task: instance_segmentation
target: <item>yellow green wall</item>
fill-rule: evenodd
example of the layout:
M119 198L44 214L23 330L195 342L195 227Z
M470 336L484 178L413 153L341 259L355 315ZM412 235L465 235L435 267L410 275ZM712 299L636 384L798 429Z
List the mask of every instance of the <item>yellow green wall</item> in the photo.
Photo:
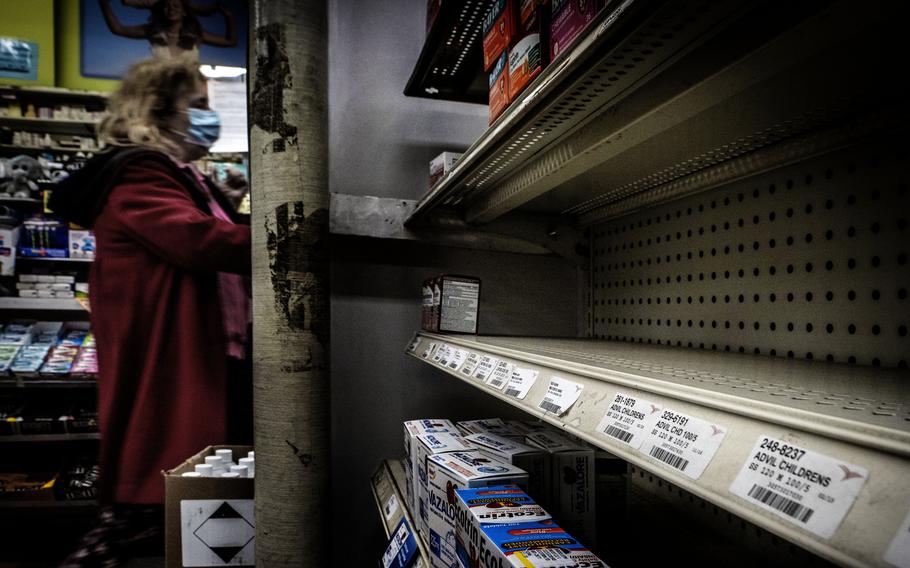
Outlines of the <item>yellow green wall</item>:
M55 45L54 22L54 0L1 0L0 5L0 37L9 37L38 43L38 66L37 81L32 81L0 77L0 84L43 86L55 86Z
M70 89L100 91L110 91L117 87L118 81L112 80L82 77L81 73L80 54L80 4L80 0L56 0L56 23L58 44L56 74L57 86ZM2 0L4 4L8 0ZM27 3L31 0L23 0Z

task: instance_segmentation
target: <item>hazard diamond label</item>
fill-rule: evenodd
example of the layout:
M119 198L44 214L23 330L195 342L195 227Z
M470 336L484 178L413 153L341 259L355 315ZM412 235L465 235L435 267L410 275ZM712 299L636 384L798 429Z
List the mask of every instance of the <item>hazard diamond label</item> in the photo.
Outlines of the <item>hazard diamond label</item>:
M181 529L183 565L189 567L218 566L255 566L254 547L255 528L253 500L182 500L181 505Z

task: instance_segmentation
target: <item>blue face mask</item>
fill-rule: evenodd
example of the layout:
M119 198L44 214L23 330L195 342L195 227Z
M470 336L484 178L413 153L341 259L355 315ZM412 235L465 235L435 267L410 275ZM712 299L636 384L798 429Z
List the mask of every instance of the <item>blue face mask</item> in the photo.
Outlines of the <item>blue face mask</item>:
M221 123L218 113L214 110L206 109L188 108L188 112L190 123L186 136L187 141L206 148L210 148L216 142L220 135Z

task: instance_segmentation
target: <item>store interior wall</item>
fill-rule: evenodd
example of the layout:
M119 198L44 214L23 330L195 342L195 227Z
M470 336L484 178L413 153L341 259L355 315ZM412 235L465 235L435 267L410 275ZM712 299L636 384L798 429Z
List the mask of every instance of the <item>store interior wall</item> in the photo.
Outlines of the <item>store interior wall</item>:
M481 396L476 389L404 355L404 350L420 322L420 284L424 278L446 272L478 276L482 279L481 332L491 334L575 336L578 329L576 302L580 275L575 264L555 256L534 256L385 242L359 238L337 238L333 241L332 292L332 345L333 551L345 550L344 566L374 566L385 542L370 492L370 477L383 458L402 457L402 420L426 417L478 418L494 416L519 417L518 411L489 397ZM412 0L385 3L345 0L329 1L329 75L330 191L339 193L415 199L427 190L428 161L443 150L465 150L487 127L487 107L404 97L402 92L423 44L426 1Z

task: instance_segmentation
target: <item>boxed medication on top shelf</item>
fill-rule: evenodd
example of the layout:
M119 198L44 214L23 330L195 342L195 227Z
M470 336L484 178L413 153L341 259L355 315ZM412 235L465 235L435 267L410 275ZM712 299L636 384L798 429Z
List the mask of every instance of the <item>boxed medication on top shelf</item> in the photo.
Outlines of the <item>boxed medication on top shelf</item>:
M68 240L68 230L66 225L63 221L41 215L35 215L23 223L23 231L19 245L19 255L25 257L39 257L62 258L67 257L69 245Z
M451 172L458 160L462 155L462 153L452 152L443 152L431 160L429 167L429 184L431 188L438 182Z
M546 3L539 0L520 0L518 10L518 22L516 35L509 47L509 78L510 100L515 101L517 97L533 79L537 77L549 63L549 8Z
M500 58L502 54L506 52L514 36L516 23L514 0L494 0L485 16L482 28L483 40L483 71L488 73Z
M512 464L528 472L529 477L527 487L528 493L540 502L546 502L551 492L551 462L549 453L539 448L530 446L499 435L487 433L466 435L466 439L484 454L503 462Z
M69 258L94 259L96 248L96 241L93 231L84 229L69 229Z
M427 458L428 506L429 511L427 523L431 566L448 568L457 565L456 552L456 489L483 487L507 484L515 484L523 487L527 487L528 477L527 472L513 465L498 461L478 451L468 451L432 455Z
M426 460L429 455L435 455L455 451L465 451L476 449L467 439L455 433L442 432L418 435L412 442L413 444L411 465L413 484L415 491L415 504L411 507L417 530L427 535L427 481Z
M437 328L439 332L474 334L478 333L479 306L480 300L481 283L480 279L468 276L448 275L442 275L439 280L440 295L438 313L438 323Z
M489 124L493 124L503 111L507 108L511 101L509 83L508 60L508 52L506 49L496 61L494 66L489 75Z
M415 472L412 466L416 451L414 440L418 435L437 433L451 433L458 434L458 430L451 421L444 419L417 419L403 422L405 457L404 464L406 472L406 496L410 507L416 507L416 489L414 485Z
M546 511L532 500L518 488L513 486L497 486L479 490L461 489L456 491L457 522L456 537L456 555L461 566L481 566L485 567L518 566L534 568L555 567L575 567L606 568L606 564L571 535L557 525Z
M548 475L549 485L545 504L557 518L562 526L592 546L596 546L596 541L595 456L592 448L583 444L579 444L555 432L538 431L527 435L528 444L539 448L549 453L550 474Z
M10 276L15 273L16 253L20 235L20 230L21 226L18 225L14 227L6 226L0 226L0 275L6 276Z
M568 49L605 5L604 0L590 0L583 2L577 2L573 0L552 0L550 16L550 47L549 52L552 60Z

